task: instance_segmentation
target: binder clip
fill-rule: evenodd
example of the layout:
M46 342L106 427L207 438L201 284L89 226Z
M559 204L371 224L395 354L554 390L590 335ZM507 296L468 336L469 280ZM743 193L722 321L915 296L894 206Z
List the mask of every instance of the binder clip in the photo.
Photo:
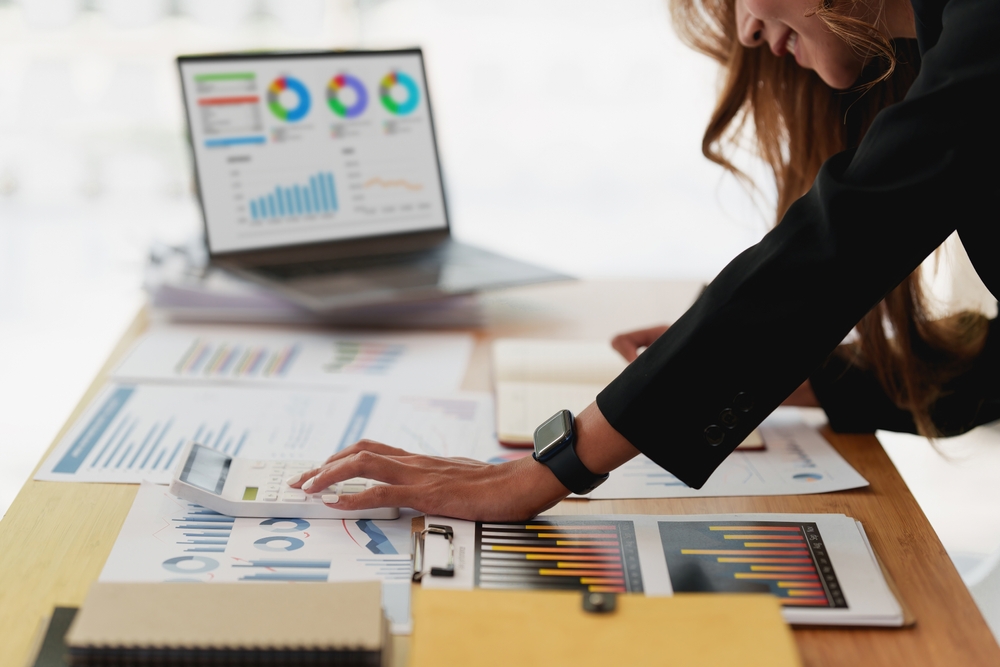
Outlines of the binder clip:
M583 610L587 612L601 614L615 611L617 604L617 595L613 593L583 592Z
M447 540L448 557L445 566L429 566L429 575L439 577L453 577L455 573L454 560L454 531L450 526L435 524L430 524L426 529L412 535L413 569L412 580L419 583L428 571L424 564L425 558L425 544L427 536L439 535Z

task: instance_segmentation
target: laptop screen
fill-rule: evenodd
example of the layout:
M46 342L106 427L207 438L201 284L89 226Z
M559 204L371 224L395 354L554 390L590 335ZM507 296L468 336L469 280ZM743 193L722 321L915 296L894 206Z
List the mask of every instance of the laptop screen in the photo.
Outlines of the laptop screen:
M213 254L235 252L448 228L421 52L415 50L390 52L188 57L178 59L209 248Z

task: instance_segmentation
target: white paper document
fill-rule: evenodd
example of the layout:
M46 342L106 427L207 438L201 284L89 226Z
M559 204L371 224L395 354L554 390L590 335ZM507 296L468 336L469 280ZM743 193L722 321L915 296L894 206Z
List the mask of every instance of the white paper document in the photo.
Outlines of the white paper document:
M765 421L759 429L766 443L766 450L735 451L720 466L701 489L692 489L642 454L611 473L610 478L587 497L594 499L786 495L825 493L868 486L868 482L812 427L802 422L796 413L780 410Z
M198 382L338 386L361 388L418 388L422 391L437 392L458 390L464 377L473 345L473 338L467 334L439 333L324 333L229 327L157 326L140 338L113 374L117 379Z
M440 456L460 456L489 460L504 456L494 436L492 399L485 393L453 393L436 396L337 388L307 389L266 386L232 386L173 384L139 384L112 382L99 393L45 461L34 479L53 481L136 483L144 480L168 484L181 449L188 439L231 455L250 458L321 461L365 437L417 453Z
M843 514L747 514L719 515L567 515L547 514L522 523L478 523L428 516L425 523L449 525L454 531L455 577L424 576L422 585L434 588L474 588L641 593L651 596L669 596L676 592L767 592L779 597L786 620L794 624L900 626L904 613L889 588L859 523ZM427 568L443 565L443 555L427 553Z
M123 582L321 582L381 580L384 606L395 634L410 633L410 594L412 567L410 540L412 512L405 512L397 521L230 518L172 496L164 486L143 483L100 575L100 581ZM296 613L286 609L274 613Z

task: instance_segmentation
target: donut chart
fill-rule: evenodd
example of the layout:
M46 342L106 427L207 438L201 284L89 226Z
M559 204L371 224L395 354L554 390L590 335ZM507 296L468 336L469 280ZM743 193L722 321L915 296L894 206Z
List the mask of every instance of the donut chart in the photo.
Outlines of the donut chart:
M278 119L289 122L296 122L305 117L311 107L311 98L307 88L300 80L289 76L283 76L274 80L268 88L267 95L269 109ZM287 108L281 103L280 95L287 90L291 90L297 96L298 104L292 108Z
M219 567L219 563L215 559L203 556L180 556L165 560L162 565L167 571L183 574L198 574L211 571ZM181 566L182 563L187 563L190 562L193 566Z
M305 542L299 538L286 536L276 536L260 538L253 543L256 548L265 551L273 552L292 551L299 549L305 546Z
M294 518L271 518L263 521L259 524L263 529L276 533L285 533L305 531L310 527L310 523L304 519Z
M332 111L340 117L349 118L354 118L363 113L368 103L368 94L366 89L359 79L349 74L339 74L331 79L326 90L327 103ZM350 106L346 106L339 98L339 93L345 89L352 89L355 95L355 102Z
M419 90L413 78L408 75L397 70L388 73L380 82L379 91L381 102L388 111L396 115L405 115L414 111L419 103ZM402 102L396 102L391 95L391 89L397 85L402 86L406 92L406 99Z

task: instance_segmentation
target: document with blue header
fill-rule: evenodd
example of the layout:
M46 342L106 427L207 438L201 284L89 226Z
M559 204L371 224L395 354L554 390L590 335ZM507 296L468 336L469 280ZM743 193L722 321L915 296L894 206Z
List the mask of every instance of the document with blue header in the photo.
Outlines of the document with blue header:
M287 459L320 461L363 438L378 440L409 451L436 456L461 456L489 460L504 455L494 435L492 398L486 393L462 393L428 395L339 388L315 389L266 386L228 386L111 382L96 397L47 458L36 476L36 480L117 483L138 483L144 480L168 484L182 447L189 439L230 455L262 459Z

